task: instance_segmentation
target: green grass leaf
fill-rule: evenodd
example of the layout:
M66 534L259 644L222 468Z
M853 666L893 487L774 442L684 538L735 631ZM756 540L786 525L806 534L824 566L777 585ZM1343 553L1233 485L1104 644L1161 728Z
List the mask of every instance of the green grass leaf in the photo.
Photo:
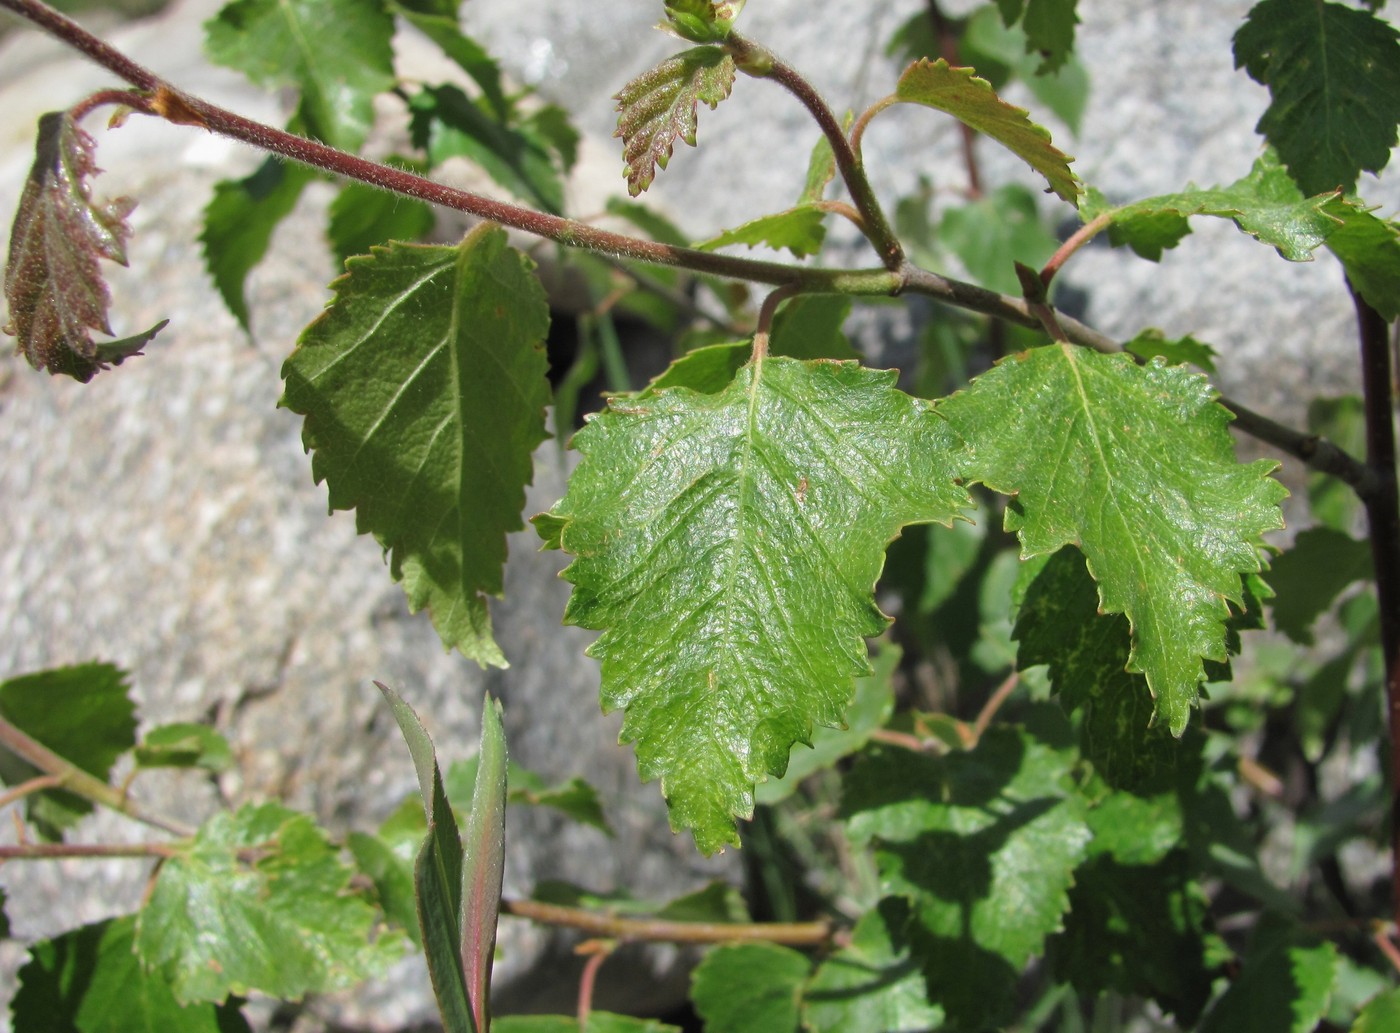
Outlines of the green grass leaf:
M819 253L825 238L825 220L827 213L815 205L805 204L777 213L754 219L736 228L728 230L694 246L702 250L712 250L731 245L742 244L750 247L765 246L775 250L786 249L799 259Z
M1278 503L1287 492L1267 475L1277 464L1262 460L1245 466L1237 462L1228 429L1229 417L1202 376L1156 363L1140 367L1125 355L1105 355L1069 345L1051 345L1008 358L939 407L971 449L965 476L1013 498L1006 512L1005 527L1019 534L1023 558L1046 555L1069 543L1079 546L1099 587L1099 610L1126 615L1133 630L1129 670L1145 674L1160 716L1178 736L1185 727L1204 673L1203 658L1225 662L1228 603L1245 604L1241 575L1260 571L1260 534L1283 525Z
M1030 121L1025 110L1001 100L987 81L977 77L972 69L951 67L945 59L919 60L909 67L900 78L896 92L897 100L929 106L948 113L1011 150L1047 179L1052 190L1064 200L1075 203L1083 188L1069 168L1071 159L1053 146L1049 131Z
M1276 249L1282 257L1294 262L1311 261L1315 250L1341 229L1350 218L1362 214L1336 190L1306 198L1271 152L1257 159L1249 175L1225 187L1201 188L1190 186L1183 192L1155 197L1112 208L1094 191L1080 210L1085 222L1106 213L1112 217L1108 235L1115 245L1126 244L1141 256L1157 262L1165 249L1174 248L1189 231L1187 217L1201 215L1231 219L1241 231Z
M136 721L125 673L111 664L89 663L16 677L0 683L0 716L64 759L105 782L117 758L135 744ZM62 831L93 810L92 802L63 790L45 790L27 797L27 814L36 831L46 839L61 839ZM0 774L11 786L34 777L40 773L26 762L0 748Z
M641 776L661 779L674 827L690 828L706 853L737 841L733 817L752 813L754 783L785 770L793 743L810 741L814 724L838 725L852 696L854 678L869 672L864 642L889 623L872 598L885 547L904 524L951 520L967 501L952 479L957 442L927 405L893 390L894 375L840 363L772 358L745 368L717 395L674 389L613 401L573 441L584 457L565 495L540 526L549 541L577 557L563 575L575 585L565 621L604 632L589 650L602 661L604 709L626 709L623 741L636 742Z
M295 87L300 93L297 118L311 136L344 150L358 151L373 123L372 97L395 87L391 45L394 21L378 0L233 0L206 24L206 53L217 63L241 71L255 83L268 88Z
M110 293L99 268L100 259L126 265L125 243L131 231L126 219L136 204L126 197L99 204L91 198L89 179L97 174L94 140L66 113L49 113L40 118L35 157L12 224L3 288L10 315L0 332L17 338L17 346L33 367L87 382L99 371L135 355L167 324L163 321L140 335L113 341L94 342L91 330L113 335L108 319Z
M647 189L655 177L657 166L664 170L669 162L677 137L692 146L696 145L698 105L703 102L713 109L730 94L736 73L734 61L724 49L714 46L701 46L690 49L663 62L655 68L633 79L615 95L619 115L616 133L624 142L625 175L630 193L634 197Z
M1068 725L1052 706L1033 711L1034 728L992 727L973 750L940 757L878 746L862 755L846 779L841 808L856 846L873 845L882 893L908 901L913 917L909 943L928 980L929 1001L942 1007L955 1028L981 1029L1000 1026L1013 1008L1015 983L1028 960L1041 952L1047 936L1058 929L1069 904L1068 891L1091 838L1084 799L1074 790L1072 772L1077 756Z
M1235 64L1269 89L1272 101L1255 128L1271 142L1303 191L1312 195L1333 190L1351 191L1362 169L1377 172L1385 166L1397 141L1396 125L1400 118L1400 33L1374 14L1340 4L1305 0L1264 0L1254 6L1234 39Z
M806 1028L829 1033L920 1033L942 1026L944 1015L942 1010L928 1001L922 966L911 954L907 942L908 907L902 901L892 897L861 917L850 933L850 944L822 961L803 993L803 1014Z
M704 1021L706 1033L794 1033L799 1027L799 1004L803 987L811 969L811 963L806 956L790 948L767 942L721 946L709 951L692 974L691 1000Z
M498 118L505 120L512 114L513 106L506 93L499 62L481 45L463 33L459 25L459 0L387 0L387 9L402 17L434 42L444 54L466 72L477 85Z
M315 179L315 172L305 167L269 158L250 176L241 180L224 180L215 185L213 197L204 212L204 224L200 239L206 268L225 304L246 332L251 327L245 289L247 275L265 256L275 227L293 210L305 187Z
M287 999L349 987L383 970L399 954L397 938L373 936L379 914L362 896L350 891L351 870L311 819L272 802L216 815L201 828L195 839L162 865L137 925L136 948L143 964L163 974L181 1003L221 1002L230 994L244 996L252 990Z
M313 475L327 483L332 510L354 508L360 533L372 533L388 553L391 574L403 582L411 609L428 608L443 642L483 664L506 664L491 634L486 596L501 594L507 532L520 528L525 488L532 476L532 451L545 437L543 411L549 397L543 343L549 320L548 305L528 258L507 246L505 231L484 223L453 248L394 244L350 261L327 311L308 327L284 367L285 406L306 416L302 439L313 454Z
M177 1001L164 974L147 969L134 949L135 916L126 916L82 927L29 947L30 960L18 972L19 987L10 1006L14 1028L29 1033L249 1033L250 1028L235 1002L216 1006L207 1002L186 1006Z

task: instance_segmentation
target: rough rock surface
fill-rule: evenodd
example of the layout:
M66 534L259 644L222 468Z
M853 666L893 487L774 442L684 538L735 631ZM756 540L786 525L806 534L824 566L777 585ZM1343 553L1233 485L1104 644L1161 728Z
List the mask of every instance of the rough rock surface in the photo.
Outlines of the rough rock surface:
M515 759L550 775L584 774L601 789L620 836L613 842L535 814L514 816L507 891L520 892L541 877L567 877L604 890L622 884L641 894L688 888L716 871L734 873L733 856L708 865L667 831L657 788L637 786L631 753L616 746L617 721L596 715L597 668L580 657L587 635L557 626L568 587L554 579L560 556L536 553L530 532L513 539L506 602L494 611L511 670L489 673L442 651L425 617L410 617L372 542L355 536L352 515L325 516L325 490L312 484L296 417L276 409L279 366L299 328L320 310L333 269L319 240L326 193L316 191L278 235L273 255L251 280L255 339L245 339L203 278L196 240L200 212L215 179L253 169L257 156L199 132L137 119L100 139L101 190L137 196L131 272L113 277L120 332L172 319L148 355L86 386L34 374L18 357L0 358L0 628L0 676L100 657L129 669L146 719L216 719L238 750L238 772L215 785L152 785L165 810L193 820L223 798L287 797L341 830L376 823L414 786L411 765L369 679L392 681L420 708L448 759L472 749L483 690L502 696ZM1233 67L1228 42L1250 0L1081 0L1080 50L1094 88L1079 140L1057 129L1084 180L1123 200L1242 176L1259 150L1252 128L1268 97ZM1306 394L1356 389L1350 310L1331 259L1291 266L1225 225L1203 226L1159 266L1097 246L1076 257L1065 277L1088 293L1089 321L1122 336L1149 324L1210 340L1221 352L1221 389L1297 425ZM465 23L519 77L575 110L591 138L576 211L622 189L612 131L611 92L677 45L649 28L660 15L657 0L614 0L605 6L553 0L471 0ZM798 191L815 131L799 106L775 86L741 77L729 102L701 114L699 151L682 146L649 195L698 237L788 204ZM803 0L753 0L741 25L810 75L837 110L858 109L889 90L898 70L883 54L884 41L918 1L815 5ZM0 210L8 219L30 160L34 117L111 82L109 75L27 33L0 42ZM136 904L144 875L127 862L0 869L18 936L35 937ZM218 5L211 0L182 0L159 17L115 30L116 43L182 85L252 116L278 121L277 103L198 57L199 25ZM949 187L962 182L955 134L949 121L921 109L884 116L867 137L866 159L883 197L911 189L920 174ZM340 1021L389 1030L430 1014L422 970L411 963L372 993L322 1006ZM508 924L499 1001L542 998L526 971L554 966L542 933ZM563 489L563 461L548 443L541 453L531 507L543 510ZM1014 159L985 144L980 151L991 181L1026 177ZM1394 174L1361 190L1391 215L1399 195ZM675 990L649 968L674 960L663 953L641 962L636 984ZM94 839L134 834L125 824L97 818L81 834ZM880 316L886 336L913 335L907 316ZM11 974L22 956L9 944L3 957Z

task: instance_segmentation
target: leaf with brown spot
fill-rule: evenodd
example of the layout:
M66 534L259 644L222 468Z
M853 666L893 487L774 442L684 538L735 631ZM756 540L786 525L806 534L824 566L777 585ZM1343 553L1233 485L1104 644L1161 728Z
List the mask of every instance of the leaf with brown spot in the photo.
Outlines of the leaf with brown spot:
M112 335L107 313L111 298L97 262L103 258L126 265L125 243L130 231L125 219L135 205L128 197L98 204L91 199L89 178L97 173L93 141L67 113L48 113L40 119L35 159L12 228L4 286L10 316L2 331L18 338L18 348L35 368L69 375L85 383L98 371L134 355L166 325L165 321L136 336L99 343L92 340L91 330Z

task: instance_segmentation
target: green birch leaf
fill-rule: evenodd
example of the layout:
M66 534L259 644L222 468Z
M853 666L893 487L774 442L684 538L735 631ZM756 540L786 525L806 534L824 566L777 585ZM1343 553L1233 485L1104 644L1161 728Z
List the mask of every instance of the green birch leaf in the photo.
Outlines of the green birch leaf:
M579 776L553 785L538 773L511 761L508 765L508 781L507 804L547 807L558 811L575 821L595 827L609 836L613 834L605 818L597 790ZM444 777L444 784L449 796L456 800L470 799L477 776L479 758L475 756L450 765Z
M1400 1028L1400 989L1393 989L1377 995L1366 1004L1349 1033L1385 1033Z
M524 1015L504 1016L492 1020L491 1029L497 1033L680 1033L679 1028L653 1019L643 1019L594 1010L589 1012L587 1021L581 1028L577 1017L568 1015Z
M545 438L543 411L548 399L544 345L549 319L548 304L527 257L508 247L504 230L483 223L454 248L394 244L350 261L327 311L308 327L282 370L287 384L282 404L306 417L302 439L313 455L313 476L328 485L331 510L354 508L360 533L372 533L388 553L391 574L403 583L412 610L428 607L443 643L484 664L506 664L492 636L486 596L501 594L507 532L519 529L534 448Z
M1353 209L1346 214L1341 226L1327 238L1327 247L1341 262L1351 283L1361 295L1388 323L1400 318L1400 223L1379 218L1370 211Z
M703 102L713 109L730 94L736 73L734 61L724 49L714 46L699 46L668 59L655 68L633 79L615 95L619 117L615 135L623 140L626 177L630 195L635 197L648 188L655 177L657 168L666 169L677 137L692 146L696 145L698 104Z
M1249 175L1226 187L1200 188L1190 186L1183 192L1147 199L1111 209L1096 192L1080 210L1086 221L1107 213L1112 219L1108 232L1113 245L1126 244L1143 257L1158 262L1164 249L1173 248L1189 231L1186 217L1200 215L1231 219L1241 231L1270 246L1290 261L1312 261L1313 252L1360 212L1336 190L1306 198L1271 152L1257 159Z
M1227 661L1226 630L1230 601L1243 609L1245 594L1240 575L1259 572L1261 533L1283 526L1278 503L1287 492L1267 475L1277 464L1262 460L1246 466L1237 462L1227 426L1230 419L1203 376L1157 362L1140 367L1127 355L1104 355L1066 344L1034 349L1005 360L939 407L970 448L964 475L1014 499L1006 510L1005 527L1018 533L1023 558L1050 554L1069 543L1079 546L1098 585L1100 612L1125 614L1133 631L1128 670L1145 675L1160 717L1177 736L1184 730L1204 674L1203 659Z
M882 893L907 900L913 914L910 949L923 963L930 1002L942 1007L954 1027L978 1029L1001 1026L1014 1006L1016 981L1028 960L1041 952L1047 935L1059 929L1069 905L1068 891L1091 838L1084 798L1074 790L1073 769L1078 755L1064 716L1044 706L1032 711L1032 726L992 726L973 750L940 757L878 746L862 755L844 782L841 811L856 846L873 845Z
M163 725L149 731L136 746L134 756L136 764L143 768L167 767L184 768L197 768L215 773L227 770L233 765L232 750L224 737L207 725L181 722Z
M1351 535L1320 525L1300 532L1292 547L1271 562L1267 580L1277 594L1271 603L1274 626L1294 641L1304 645L1313 645L1312 624L1333 606L1341 592L1354 583L1375 576L1370 543L1353 539Z
M622 739L636 744L642 779L661 778L675 828L690 828L705 853L738 841L733 817L752 814L754 783L785 770L793 743L810 741L814 724L838 725L852 696L854 678L869 672L863 637L875 636L889 623L872 598L885 547L904 524L951 520L968 501L953 481L956 440L928 406L893 389L895 373L864 370L855 364L771 358L743 368L728 387L714 395L679 388L612 400L573 440L583 457L565 496L539 525L545 539L577 557L563 575L575 585L565 622L604 631L589 651L602 661L604 710L626 709Z
M1052 72L1035 53L1036 44L1032 43L1021 26L1007 26L990 5L972 12L958 46L962 62L972 66L998 90L1013 78L1023 82L1037 100L1062 120L1074 134L1078 134L1087 104L1089 89L1089 76L1082 64L1070 53ZM935 43L918 54L910 54L911 58L936 56L938 51ZM915 16L922 25L932 27L925 13Z
M836 176L837 166L834 153L828 138L822 134L818 139L811 152L803 189L799 197L799 205L815 203L823 200L827 187ZM844 128L849 129L849 117Z
M104 782L108 780L115 760L135 744L136 719L125 672L110 664L90 663L19 676L0 683L0 716L51 751ZM26 797L27 818L43 839L61 840L62 831L93 810L92 802L63 790L45 790ZM0 748L0 777L12 786L37 776L41 772L7 750Z
M358 151L373 123L372 97L395 87L391 43L394 22L379 0L233 0L206 24L206 52L214 62L241 71L259 86L274 89L291 86L299 91L298 119L311 136L345 150Z
M1176 339L1168 339L1160 329L1150 328L1142 331L1130 341L1124 343L1124 349L1146 362L1160 355L1168 364L1175 365L1191 364L1208 373L1215 373L1214 357L1218 354L1213 347L1189 335Z
M348 987L384 970L398 955L398 939L374 936L378 913L362 896L349 890L352 870L340 861L339 852L309 818L272 802L217 815L161 866L137 925L136 948L144 965L162 974L181 1003L215 1002L256 991L285 1000Z
M351 182L343 186L329 207L328 235L333 252L342 264L351 256L369 253L372 247L392 240L415 241L425 236L435 225L435 217L432 207L418 200L399 196L359 182ZM394 157L389 164L414 169L414 163Z
M241 180L225 180L215 185L214 195L204 213L204 225L200 237L206 268L225 304L246 332L251 328L245 288L248 273L265 257L275 227L293 210L305 187L315 179L315 173L305 167L269 158L250 176Z
M814 731L810 747L803 744L794 747L785 774L760 784L756 787L756 801L764 806L778 803L792 794L803 779L817 771L830 767L843 758L863 748L874 732L888 721L894 709L893 675L902 657L902 650L894 644L882 642L873 662L872 674L857 679L854 698L845 716L845 728L819 727Z
M1242 970L1200 1025L1201 1033L1311 1033L1327 1011L1339 964L1337 949L1330 943L1317 941L1285 919L1266 914L1253 935Z
M928 1001L922 966L910 951L907 941L908 907L900 900L891 898L861 917L850 933L850 944L821 962L803 995L803 1013L806 1028L827 1033L920 1033L943 1025L943 1011Z
M387 0L386 9L403 18L424 34L473 79L497 116L503 120L512 112L512 105L506 94L500 64L485 48L462 32L458 17L459 0Z
M1039 53L1043 59L1038 71L1044 73L1056 71L1066 61L1073 46L1076 25L1079 20L1076 13L1077 0L995 0L1005 25L1010 27L1020 20L1027 39L1026 53Z
M765 246L775 250L787 249L798 259L818 254L824 241L826 212L813 204L804 204L784 211L752 220L736 228L724 231L716 236L693 246L703 250L713 250L730 245L743 244L749 247Z
M40 117L35 156L12 226L3 287L10 315L0 332L17 338L17 348L35 368L87 382L99 371L137 354L166 324L165 320L139 335L114 341L94 342L90 331L113 334L108 320L109 290L99 268L100 259L126 265L125 244L131 230L126 219L136 204L127 197L99 204L91 198L89 179L97 174L92 138L66 113L50 113Z
M1361 170L1377 172L1385 166L1397 141L1396 126L1400 118L1400 34L1376 15L1337 3L1314 0L1264 0L1254 6L1234 39L1235 64L1270 90L1271 103L1255 128L1273 145L1303 191L1309 194L1353 189Z
M1019 294L1022 288L1014 267L1017 262L1039 269L1054 253L1059 243L1039 215L1035 194L1023 186L1011 184L997 188L984 197L948 209L941 222L938 236L941 243L955 254L978 284L999 292Z
M145 967L134 950L135 916L127 916L82 927L31 946L29 960L18 972L19 987L11 1003L13 1027L26 1033L249 1033L250 1027L234 1002L216 1006L207 1002L186 1006L178 1002L164 976Z
M465 157L477 165L504 189L553 213L561 213L564 205L563 162L551 146L556 142L534 130L529 121L504 122L492 110L486 97L475 101L454 85L424 87L408 102L411 114L410 132L414 145L424 149L434 167L452 157Z
M752 943L716 947L707 953L692 975L691 1000L704 1021L706 1033L797 1033L799 1025L799 1003L803 987L811 969L811 963L805 955L786 947L768 943Z
M1001 100L987 81L977 77L972 69L951 67L945 59L921 60L911 65L900 78L895 95L899 101L920 104L944 111L1005 146L1045 177L1055 194L1075 204L1083 188L1068 166L1072 160L1053 146L1049 132L1029 120L1026 111Z

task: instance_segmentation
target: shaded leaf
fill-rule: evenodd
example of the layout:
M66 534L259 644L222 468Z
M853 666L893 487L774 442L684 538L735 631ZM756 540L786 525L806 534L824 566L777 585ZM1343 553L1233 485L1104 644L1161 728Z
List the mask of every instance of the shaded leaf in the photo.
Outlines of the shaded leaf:
M479 1033L473 1015L461 954L462 930L463 848L457 824L444 788L433 745L416 713L397 692L380 682L375 683L386 699L408 746L418 779L427 829L414 860L413 881L422 943L438 1007L447 1033Z
M269 158L250 176L241 180L225 180L215 185L213 197L204 212L204 225L200 237L206 268L226 305L246 332L251 326L244 285L248 274L265 256L275 228L294 208L306 185L315 179L315 173L305 167Z
M817 206L808 204L752 220L736 228L728 230L694 246L702 250L713 250L735 244L743 244L749 247L765 246L777 250L786 249L799 259L817 254L821 249L825 236L824 220L827 213Z
M821 962L803 994L803 1013L806 1027L824 1033L919 1033L942 1026L943 1011L928 1002L921 963L909 951L906 934L908 910L903 901L892 898L860 918L850 935L850 944Z
M93 139L66 113L50 113L40 117L34 162L23 190L11 232L4 283L9 318L0 331L17 338L17 348L34 368L68 375L84 383L98 372L138 353L166 324L165 320L139 335L112 341L94 342L90 331L113 335L108 319L110 294L98 264L103 258L126 266L125 244L130 232L126 219L136 204L126 197L103 203L92 201L89 179L100 171L95 165Z
M1053 72L1065 63L1073 46L1078 18L1076 12L1077 0L995 0L1005 24L1010 27L1020 20L1027 39L1026 52L1040 54L1043 59L1039 72Z
M391 240L414 241L424 237L436 223L432 207L418 200L399 196L359 182L351 182L343 186L329 207L328 235L333 252L342 264L353 255L367 254L373 246L383 244ZM390 163L400 167L412 165L396 158Z
M713 46L699 46L675 56L630 81L615 97L620 114L615 135L623 140L626 177L630 195L635 196L647 189L655 177L657 168L666 169L677 138L695 147L698 105L703 102L713 109L730 94L736 72L734 61L724 49Z
M414 144L427 152L431 164L435 166L452 157L464 157L476 164L501 186L512 193L556 214L564 210L563 160L554 149L554 141L535 130L529 121L505 122L490 109L489 100L473 100L455 85L425 87L414 94L409 103L411 115L410 131Z
M30 1033L249 1033L249 1026L236 1003L180 1005L163 975L145 968L134 949L135 916L126 916L82 927L31 946L29 961L18 971L19 987L10 1006L15 1029Z
M811 963L802 953L776 944L751 943L717 947L706 954L692 975L691 999L696 1010L704 1020L706 1033L795 1033L799 1024L799 1002L803 986L811 969Z
M1019 294L1022 288L1014 267L1017 262L1038 268L1055 252L1059 242L1040 217L1034 193L1023 186L1012 184L997 188L984 197L948 209L940 223L939 242L956 254L976 282L992 290Z
M910 950L923 964L930 1002L941 1006L954 1026L981 1029L1001 1025L1014 1005L1016 980L1028 960L1042 950L1046 936L1058 929L1069 906L1068 892L1091 837L1084 800L1074 789L1072 774L1076 755L1067 723L1053 708L1040 707L1027 728L995 726L986 731L974 750L941 757L878 746L861 755L844 783L841 810L855 845L873 845L882 893L906 899L913 915Z
M1326 527L1315 527L1300 532L1291 548L1272 561L1267 579L1277 594L1271 605L1275 627L1297 643L1313 645L1312 623L1333 606L1339 594L1354 582L1373 577L1373 560L1370 545L1342 532Z
M1327 247L1342 263L1350 282L1367 302L1380 313L1388 323L1400 318L1400 223L1379 218L1371 212L1354 208L1347 212L1340 227L1328 236Z
M136 721L125 673L111 664L90 663L22 675L0 683L0 716L51 751L102 781L107 781L117 758L135 744ZM93 810L92 802L63 790L43 790L26 798L27 815L42 838L61 839L62 831ZM0 747L0 774L11 786L39 775L38 770Z
M1366 1004L1349 1033L1381 1033L1400 1028L1400 989L1392 989L1377 995Z
M533 450L544 438L543 411L549 398L543 342L548 326L548 305L528 258L508 246L502 229L483 223L454 248L394 244L350 261L327 311L307 328L282 370L287 384L282 404L306 417L302 439L313 455L313 476L327 483L331 510L355 508L358 531L372 533L388 553L391 574L402 581L412 610L428 607L443 643L486 665L506 663L492 636L486 596L501 595L507 533L520 527Z
M1362 169L1377 172L1386 165L1397 139L1396 125L1400 118L1400 33L1375 15L1340 4L1305 0L1264 0L1254 6L1234 38L1235 64L1269 89L1272 102L1255 128L1273 145L1303 191L1311 195L1334 190L1351 191Z
M1204 671L1202 659L1227 661L1226 628L1230 602L1245 604L1241 575L1260 570L1260 534L1282 525L1278 502L1287 493L1268 476L1275 463L1238 464L1227 428L1229 417L1202 376L1156 363L1140 367L1125 355L1104 355L1068 345L1052 345L1008 358L939 408L970 447L966 476L1014 498L1006 511L1005 528L1018 533L1023 557L1046 555L1069 543L1079 546L1099 587L1099 610L1127 615L1133 633L1128 670L1145 674L1160 716L1175 735L1184 729Z
M1244 967L1199 1026L1202 1033L1311 1033L1325 1014L1338 967L1337 949L1330 943L1316 941L1284 919L1268 914L1259 923L1245 956Z
M473 79L497 116L503 120L512 112L512 105L506 94L499 62L482 46L462 32L458 17L459 1L455 0L440 3L435 0L388 0L387 9L402 17L425 35Z
M1308 402L1307 425L1309 433L1325 437L1353 456L1362 456L1365 450L1365 414L1363 401L1358 394L1333 397L1314 397ZM1354 490L1338 478L1323 473L1310 473L1308 479L1308 497L1311 514L1318 522L1335 530L1350 534L1354 529L1363 507Z
M772 358L746 368L720 393L705 396L680 388L615 399L574 438L583 458L566 495L537 526L548 543L577 557L563 575L575 585L565 622L604 631L589 651L602 661L604 710L626 709L622 740L636 742L642 778L661 778L674 826L691 828L707 853L736 840L733 817L752 813L754 782L785 770L793 743L810 741L813 724L838 725L853 692L853 678L869 672L863 637L878 634L888 622L871 595L887 544L904 524L951 520L967 498L951 481L955 440L927 406L894 390L894 374L838 363Z
M701 889L673 899L651 912L661 919L670 921L714 923L747 923L752 920L741 894L735 887L723 881L717 880L709 883Z
M143 963L166 977L177 1000L187 1004L257 991L284 999L349 987L383 970L399 954L397 939L386 937L374 940L377 912L363 897L349 891L352 870L341 862L338 851L308 817L271 803L213 816L194 838L161 866L137 925L136 948Z
M1083 189L1069 167L1070 159L1051 144L1049 132L1028 119L1027 112L1000 99L987 81L977 77L972 69L951 67L945 59L923 60L914 63L901 76L895 93L898 100L932 107L946 112L1005 146L1047 179L1052 190L1064 200L1074 203Z
M1190 335L1175 339L1168 339L1161 330L1150 328L1142 331L1124 345L1125 350L1146 362L1160 355L1168 364L1175 365L1191 364L1208 373L1215 372L1214 358L1217 353L1214 348Z
M154 728L144 735L134 751L134 760L139 767L150 768L160 767L197 768L212 772L223 772L233 765L232 751L226 739L208 725L193 723L171 723Z
M372 98L395 87L392 62L393 19L378 0L233 0L206 24L206 52L213 61L245 73L254 83L267 88L295 87L300 93L297 119L311 136L345 150L358 151L373 123Z
M594 1010L589 1012L588 1018L581 1030L577 1016L565 1015L513 1015L493 1019L492 1028L495 1033L679 1033L679 1028L653 1019L643 1019Z

